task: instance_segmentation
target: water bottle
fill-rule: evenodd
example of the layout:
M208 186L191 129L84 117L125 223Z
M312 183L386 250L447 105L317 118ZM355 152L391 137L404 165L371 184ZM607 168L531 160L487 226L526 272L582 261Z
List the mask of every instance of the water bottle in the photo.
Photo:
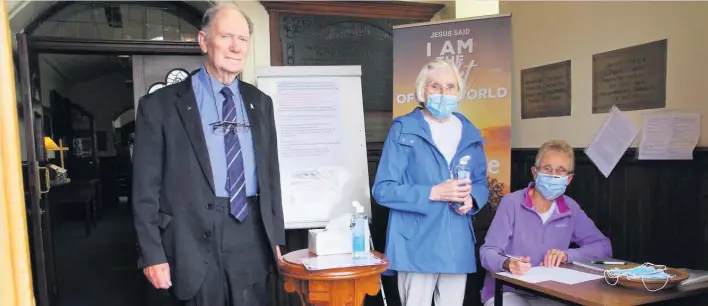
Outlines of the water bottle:
M355 213L353 217L352 228L352 249L354 258L362 258L367 255L366 248L366 238L367 220L367 216L364 211L364 208L359 202L355 201L351 204L355 207Z
M471 179L471 171L468 165L468 162L470 158L470 156L463 156L460 160L458 165L456 166L455 171L455 179ZM463 204L463 203L454 203L458 206L464 205Z

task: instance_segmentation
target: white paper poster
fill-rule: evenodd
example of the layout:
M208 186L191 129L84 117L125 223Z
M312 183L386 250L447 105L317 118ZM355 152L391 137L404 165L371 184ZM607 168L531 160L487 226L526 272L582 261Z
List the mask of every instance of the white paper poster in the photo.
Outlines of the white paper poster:
M638 159L649 160L689 160L693 159L693 152L698 142L700 134L700 113L683 113L681 114L665 114L645 115L644 120L641 142L638 150Z
M638 134L638 128L615 106L609 111L609 117L603 125L590 145L586 148L585 153L593 162L605 177L607 178Z

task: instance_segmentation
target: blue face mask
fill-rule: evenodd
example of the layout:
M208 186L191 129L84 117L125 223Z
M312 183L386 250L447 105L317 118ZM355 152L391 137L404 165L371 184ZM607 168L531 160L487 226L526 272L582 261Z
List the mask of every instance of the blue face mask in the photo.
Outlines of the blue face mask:
M565 192L568 182L568 176L555 176L542 173L538 172L536 174L535 187L544 198L551 201L554 200L560 196Z
M625 278L629 280L638 279L642 280L646 289L650 291L657 291L662 289L665 285L657 289L649 289L644 282L644 280L665 280L667 284L669 279L675 277L665 272L666 268L665 266L657 266L650 263L645 263L636 267L627 269L614 268L605 271L604 274L606 282L611 285L614 285L618 282L620 277ZM608 278L615 279L614 283L609 283Z
M426 106L427 110L431 113L431 115L439 119L443 119L449 117L453 112L457 110L458 102L458 97L454 95L429 94L427 98L427 102Z

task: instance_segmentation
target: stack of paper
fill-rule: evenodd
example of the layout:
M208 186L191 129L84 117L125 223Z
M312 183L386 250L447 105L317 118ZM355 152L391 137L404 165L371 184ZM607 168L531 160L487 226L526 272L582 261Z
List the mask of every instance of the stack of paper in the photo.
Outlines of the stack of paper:
M708 271L701 270L683 269L684 270L689 273L689 277L688 279L681 282L680 286L687 286L700 283L707 282L708 282Z
M385 263L382 260L370 253L368 253L361 257L356 258L350 253L348 254L342 254L318 256L305 259L302 260L302 264L306 267L307 270L321 270L352 267L377 265Z
M591 274L570 269L558 267L554 268L550 268L540 266L536 267L533 267L526 273L522 275L514 275L508 272L501 272L497 274L531 283L535 283L547 281L553 281L571 285L602 278L602 275Z

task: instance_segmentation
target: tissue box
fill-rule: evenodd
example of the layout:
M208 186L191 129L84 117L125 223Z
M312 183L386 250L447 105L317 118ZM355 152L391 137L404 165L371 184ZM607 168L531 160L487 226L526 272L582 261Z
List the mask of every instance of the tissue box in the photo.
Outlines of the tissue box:
M337 230L315 229L310 229L308 235L308 247L310 252L317 255L328 255L352 253L352 230Z

